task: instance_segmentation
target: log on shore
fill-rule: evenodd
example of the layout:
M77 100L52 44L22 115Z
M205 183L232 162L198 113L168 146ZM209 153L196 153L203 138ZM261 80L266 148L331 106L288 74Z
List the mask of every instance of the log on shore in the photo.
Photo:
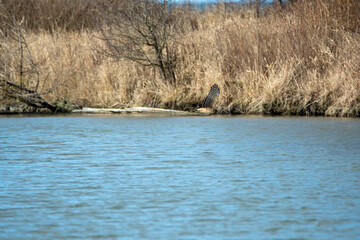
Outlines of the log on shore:
M131 113L135 113L154 114L162 114L171 115L184 116L197 115L196 113L184 111L167 109L160 108L142 107L131 107L129 108L118 109L116 108L86 108L74 110L71 112L75 113L94 114L112 114Z

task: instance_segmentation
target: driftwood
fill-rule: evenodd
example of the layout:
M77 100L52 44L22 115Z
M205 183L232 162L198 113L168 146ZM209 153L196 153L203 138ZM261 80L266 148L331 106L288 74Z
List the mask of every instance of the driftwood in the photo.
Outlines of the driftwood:
M166 109L160 108L140 107L132 107L130 108L117 109L111 108L85 108L71 111L74 113L96 114L112 114L131 113L152 114L164 114L168 115L185 116L198 115L197 113L177 110Z

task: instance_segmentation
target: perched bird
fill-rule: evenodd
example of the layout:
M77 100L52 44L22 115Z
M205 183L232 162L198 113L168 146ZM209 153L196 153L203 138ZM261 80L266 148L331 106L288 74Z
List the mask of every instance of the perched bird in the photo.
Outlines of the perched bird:
M220 90L217 84L214 84L211 88L201 107L194 112L201 114L199 115L205 115L214 114L215 112L216 111L212 108L213 104L220 94Z

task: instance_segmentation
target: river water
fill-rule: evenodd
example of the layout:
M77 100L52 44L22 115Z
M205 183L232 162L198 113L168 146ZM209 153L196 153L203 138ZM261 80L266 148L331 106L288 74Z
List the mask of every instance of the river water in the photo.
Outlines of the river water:
M106 115L96 116L52 115L25 117L0 117L0 239L262 239L360 239L360 119L289 117L231 117L227 116L203 117L181 117Z

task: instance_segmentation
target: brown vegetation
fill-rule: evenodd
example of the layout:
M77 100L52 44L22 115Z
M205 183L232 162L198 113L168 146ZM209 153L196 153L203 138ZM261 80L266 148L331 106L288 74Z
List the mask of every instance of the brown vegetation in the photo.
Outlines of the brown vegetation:
M125 59L113 59L102 54L94 48L105 43L99 37L99 32L94 25L88 23L88 12L77 15L76 21L59 24L52 23L47 27L40 24L24 25L24 34L33 58L38 67L48 74L39 88L50 88L55 80L60 84L56 89L45 96L50 102L57 100L71 102L80 106L107 107L139 106L162 107L191 110L200 105L211 85L218 84L222 92L215 106L219 113L253 113L299 115L360 116L360 14L360 4L358 0L317 0L313 1L299 0L281 9L268 9L257 19L250 10L225 8L220 4L206 11L202 12L187 9L173 9L169 29L171 36L169 40L175 57L174 70L176 85L164 80L157 68L144 66ZM33 1L41 3L55 2L64 7L63 12L67 11L68 4L59 4L67 0L48 1ZM23 14L26 23L35 22L30 16ZM63 19L72 21L74 12ZM46 14L57 16L55 9L52 15L50 10ZM88 7L90 13L98 10ZM16 68L12 68L13 74L18 74ZM13 2L32 2L18 0ZM44 11L41 16L45 18Z

